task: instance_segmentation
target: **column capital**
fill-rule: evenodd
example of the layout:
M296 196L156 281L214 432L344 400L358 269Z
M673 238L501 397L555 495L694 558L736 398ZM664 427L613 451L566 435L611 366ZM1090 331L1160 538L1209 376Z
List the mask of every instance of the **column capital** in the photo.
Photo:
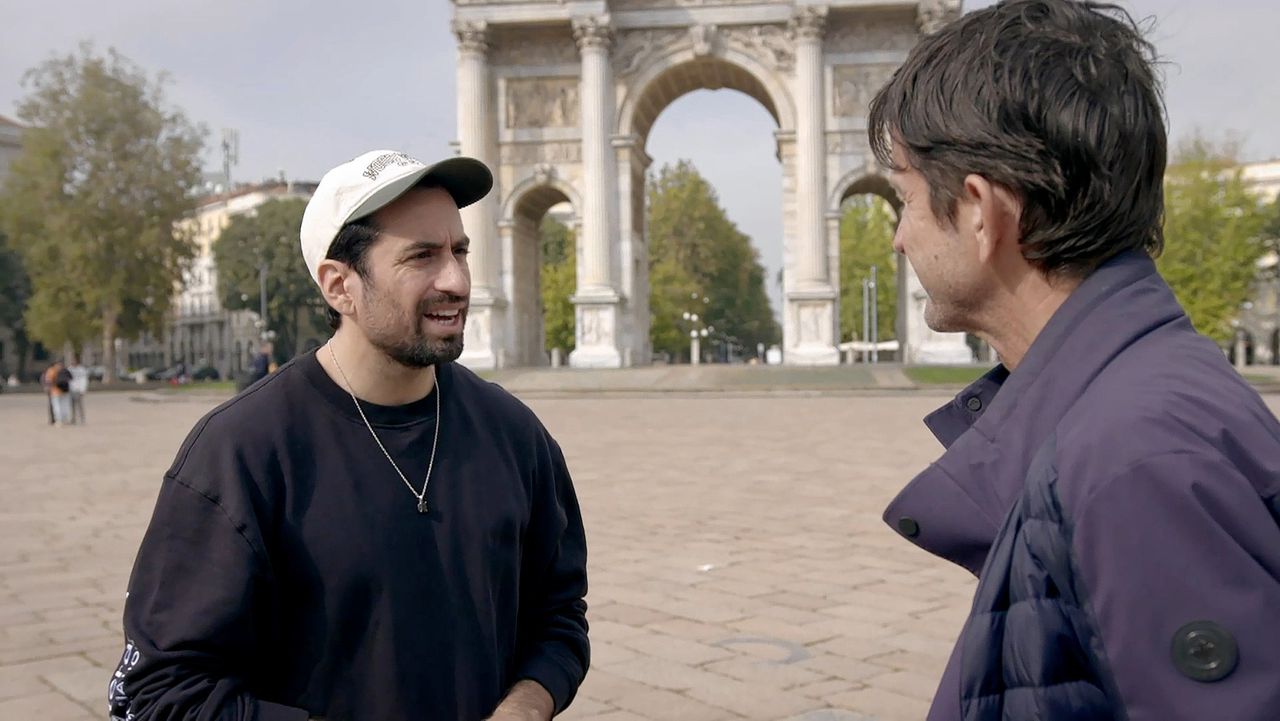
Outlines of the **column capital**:
M825 27L828 14L828 6L809 5L797 8L788 25L796 40L821 40L825 31Z
M457 37L459 50L464 53L486 54L489 48L487 22L482 20L468 21L453 20L452 25L452 30Z
M961 0L921 0L917 8L917 26L921 34L927 35L935 33L947 24L961 15Z
M607 14L595 16L583 16L574 18L572 22L573 35L580 51L595 48L602 48L607 51L612 46L614 35L611 25L611 17Z

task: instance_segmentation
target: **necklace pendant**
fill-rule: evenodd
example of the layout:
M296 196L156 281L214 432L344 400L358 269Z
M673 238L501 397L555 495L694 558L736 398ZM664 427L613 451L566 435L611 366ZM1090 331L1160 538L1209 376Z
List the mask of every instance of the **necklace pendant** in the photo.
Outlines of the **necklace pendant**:
M428 512L428 508L427 503L425 497L423 497L418 500L417 509L419 513L424 514Z

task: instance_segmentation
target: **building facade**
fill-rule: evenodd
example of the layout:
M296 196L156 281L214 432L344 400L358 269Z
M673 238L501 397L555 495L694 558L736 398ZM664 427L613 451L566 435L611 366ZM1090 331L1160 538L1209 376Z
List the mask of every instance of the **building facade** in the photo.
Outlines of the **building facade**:
M291 198L309 199L317 184L280 181L240 187L230 192L210 196L201 203L192 217L184 222L195 246L195 254L182 279L181 288L175 296L164 338L146 334L136 342L126 344L122 361L129 369L168 368L182 362L190 373L200 369L214 368L222 379L233 379L249 368L261 344L262 327L258 313L248 310L228 310L223 307L218 287L218 274L213 248L215 241L234 217L255 212L256 208L269 200Z

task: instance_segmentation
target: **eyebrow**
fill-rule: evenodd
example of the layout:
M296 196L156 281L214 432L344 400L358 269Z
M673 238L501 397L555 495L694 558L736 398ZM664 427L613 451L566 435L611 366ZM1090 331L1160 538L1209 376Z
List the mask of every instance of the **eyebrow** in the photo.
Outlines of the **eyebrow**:
M445 245L443 242L431 240L414 240L402 251L402 255L407 255L424 250L438 250L443 249ZM470 238L464 235L460 237L452 244L454 249L468 249L470 244Z

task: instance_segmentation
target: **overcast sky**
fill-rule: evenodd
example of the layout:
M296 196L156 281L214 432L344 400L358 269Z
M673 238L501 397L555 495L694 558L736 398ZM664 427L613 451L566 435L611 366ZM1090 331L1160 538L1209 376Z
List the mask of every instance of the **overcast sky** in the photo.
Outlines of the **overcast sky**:
M375 147L397 147L425 159L447 155L455 132L455 44L448 27L452 4L446 0L378 0L358 4L343 0L225 0L185 3L156 0L8 2L0 22L0 114L13 116L24 71L53 55L73 51L82 39L117 49L152 73L162 70L170 75L169 99L210 129L208 167L221 165L214 150L221 127L240 130L240 164L232 173L239 180L257 180L284 172L291 178L316 180L330 166ZM1198 127L1211 136L1240 134L1248 161L1280 157L1280 82L1277 78L1276 28L1280 28L1280 3L1270 0L1133 0L1124 3L1138 16L1155 16L1156 24L1151 36L1165 60L1166 98L1174 140ZM773 121L763 108L743 94L725 90L695 92L676 101L659 117L647 144L656 166L688 157L716 187L731 218L753 238L772 277L781 260L780 170L774 156ZM965 7L991 4L980 0Z

